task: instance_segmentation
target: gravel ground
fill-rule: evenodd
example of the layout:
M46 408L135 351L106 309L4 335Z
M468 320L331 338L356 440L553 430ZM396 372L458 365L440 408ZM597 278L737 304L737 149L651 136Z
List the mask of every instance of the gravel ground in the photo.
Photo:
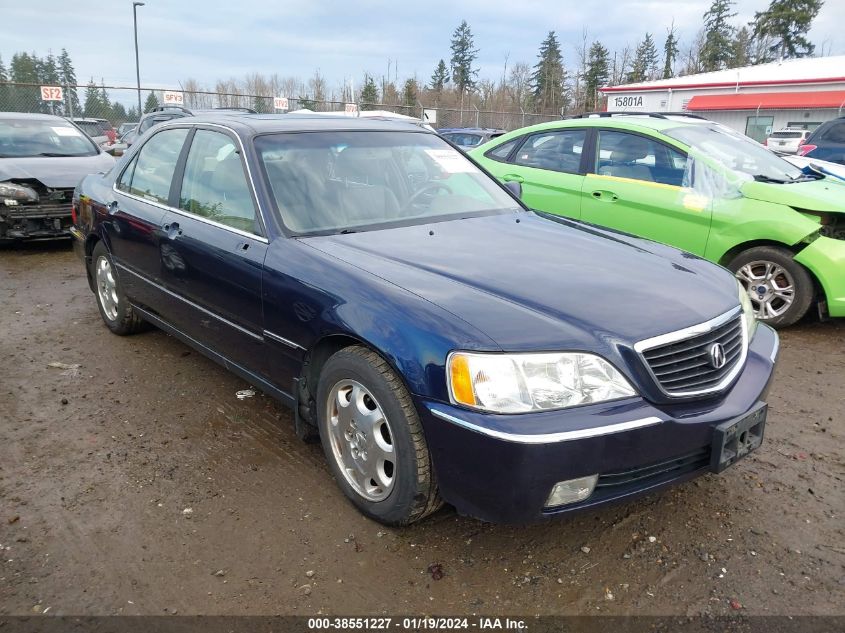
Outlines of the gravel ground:
M845 614L845 454L845 322L809 322L782 333L782 355L771 394L767 436L762 448L733 468L633 502L538 525L515 527L492 525L461 517L448 508L410 529L387 529L359 515L333 484L319 446L302 444L294 437L290 413L265 395L238 401L235 392L249 385L159 330L121 339L103 327L80 265L68 247L52 245L0 251L0 573L0 614L377 614L381 613L500 614Z

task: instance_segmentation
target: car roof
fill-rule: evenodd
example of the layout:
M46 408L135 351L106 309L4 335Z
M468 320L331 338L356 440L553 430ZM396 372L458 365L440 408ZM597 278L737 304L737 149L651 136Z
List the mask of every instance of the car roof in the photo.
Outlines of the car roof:
M604 127L634 130L650 130L658 132L683 126L714 125L713 121L702 118L668 114L657 117L653 115L636 113L621 113L616 116L603 115L585 116L561 119L537 124L516 130L520 134L527 132L536 132L550 129ZM505 136L512 138L517 135L512 132ZM500 141L504 137L497 137L496 141Z
M220 111L213 114L203 114L199 116L183 117L163 125L177 126L182 125L198 125L203 123L220 124L248 133L259 134L279 132L312 131L389 131L422 132L432 134L415 123L396 120L385 117L329 117L317 114L252 114L230 111Z
M0 119L29 119L34 120L57 121L61 121L66 122L66 118L59 116L46 114L36 113L6 112L0 112Z
M505 130L494 128L463 127L457 127L453 128L440 128L436 131L440 133L454 133L458 132L469 133L477 133L481 134L488 133L504 132Z
M70 120L74 122L108 122L107 119L102 118L86 117L70 117Z

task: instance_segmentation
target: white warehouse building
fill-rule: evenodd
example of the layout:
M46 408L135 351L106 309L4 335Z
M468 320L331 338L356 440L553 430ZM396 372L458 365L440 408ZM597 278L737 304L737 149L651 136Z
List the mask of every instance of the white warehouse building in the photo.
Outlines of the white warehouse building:
M845 56L793 59L778 62L640 83L601 88L607 99L607 111L677 112L685 111L725 124L761 142L774 130L786 128L813 129L821 123L845 114Z

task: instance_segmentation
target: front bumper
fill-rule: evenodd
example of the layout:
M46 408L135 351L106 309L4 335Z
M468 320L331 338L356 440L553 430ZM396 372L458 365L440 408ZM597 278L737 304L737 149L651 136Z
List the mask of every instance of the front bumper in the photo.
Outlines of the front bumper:
M778 351L778 336L770 327L760 324L750 346L745 366L734 385L720 397L689 401L658 407L642 399L635 398L559 411L512 415L485 414L452 405L418 398L417 402L442 497L461 513L492 522L522 523L592 507L650 491L697 476L709 470L714 427L750 412L766 397ZM594 493L584 501L552 509L543 508L550 491L556 482L597 474L601 475Z
M70 204L44 204L40 205L23 205L0 208L0 239L5 241L22 240L39 240L65 238L70 237L69 230L72 222Z
M845 317L845 241L827 237L818 237L803 249L794 257L795 261L801 264L810 270L818 280L824 292L829 315L833 317Z

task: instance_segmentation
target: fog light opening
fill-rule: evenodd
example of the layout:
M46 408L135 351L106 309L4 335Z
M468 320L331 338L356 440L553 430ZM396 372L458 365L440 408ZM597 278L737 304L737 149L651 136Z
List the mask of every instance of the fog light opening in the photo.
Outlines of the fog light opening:
M594 489L598 478L598 474L588 476L559 482L554 485L547 499L544 509L552 509L561 506L585 500L591 495Z

